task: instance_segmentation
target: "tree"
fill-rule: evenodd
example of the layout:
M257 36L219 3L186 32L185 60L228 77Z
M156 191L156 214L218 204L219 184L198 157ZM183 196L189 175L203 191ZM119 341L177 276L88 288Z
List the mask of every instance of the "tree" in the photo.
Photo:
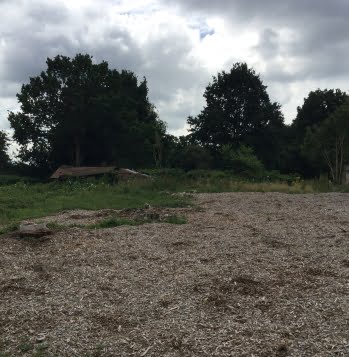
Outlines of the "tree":
M124 70L120 72L114 69L109 69L108 62L94 63L91 56L79 54L72 59L64 56L57 56L53 59L47 59L47 69L38 76L31 78L29 83L22 86L21 93L16 95L22 107L19 113L9 113L9 120L14 131L14 138L20 146L19 156L22 161L37 167L53 168L61 164L88 165L107 163L119 165L146 166L153 162L153 148L156 131L161 135L165 132L165 125L158 119L154 106L148 101L148 87L145 79L139 83L136 76L132 72Z
M302 106L297 108L297 115L290 128L292 134L288 144L289 160L290 165L294 170L299 172L306 176L311 176L318 175L325 166L319 166L319 160L315 166L315 161L309 159L309 155L305 155L303 148L307 132L312 131L314 127L319 125L338 109L346 100L348 96L347 94L339 89L322 90L318 89L315 91L311 91L305 100Z
M8 149L9 144L8 137L5 131L1 131L0 129L0 168L4 168L7 167L10 161L10 159L7 151Z
M251 177L255 176L259 176L263 173L264 169L263 165L259 159L256 156L252 148L243 145L237 149L235 149L230 145L224 145L222 148L222 154L223 158L226 168L228 168L234 173L241 176Z
M332 181L337 184L341 184L342 182L344 164L349 160L349 101L338 108L334 113L317 125L307 128L307 131L303 147L303 154L315 165L321 167L325 164L328 168Z
M306 134L306 128L319 124L333 113L345 102L348 97L346 93L338 89L323 90L317 89L316 91L312 91L309 93L307 98L304 98L304 102L302 106L297 108L297 116L291 125L295 128L296 139L301 143L302 143Z
M256 151L258 157L270 166L277 166L280 143L278 132L284 127L283 119L279 103L271 103L265 86L258 75L244 63L236 63L228 73L224 72L218 73L217 77L213 77L213 82L207 86L204 95L207 104L198 116L188 118L192 138L213 151L220 151L223 145L231 145L236 148L242 145L248 145Z
M176 166L182 168L187 171L191 170L200 169L204 170L205 169L210 169L212 166L212 157L209 151L203 147L199 145L190 144L190 145L183 146L179 148L176 162Z

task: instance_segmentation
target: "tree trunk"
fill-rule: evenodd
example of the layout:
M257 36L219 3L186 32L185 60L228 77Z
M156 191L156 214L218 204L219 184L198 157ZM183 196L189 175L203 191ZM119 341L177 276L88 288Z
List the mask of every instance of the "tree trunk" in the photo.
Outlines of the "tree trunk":
M338 166L339 162L338 164L338 137L336 137L335 142L335 173L336 177L335 182L337 184L339 183L338 180L339 167Z
M79 167L81 163L81 148L80 139L78 135L76 135L74 139L74 155L75 153L74 162L74 166Z
M323 153L324 157L329 168L330 168L330 173L333 181L335 184L336 178L335 173L335 169L332 164L330 157L330 156L326 150L325 148L323 151Z
M340 166L339 179L339 183L342 184L343 182L343 177L344 159L344 142L345 138L343 135L340 139Z

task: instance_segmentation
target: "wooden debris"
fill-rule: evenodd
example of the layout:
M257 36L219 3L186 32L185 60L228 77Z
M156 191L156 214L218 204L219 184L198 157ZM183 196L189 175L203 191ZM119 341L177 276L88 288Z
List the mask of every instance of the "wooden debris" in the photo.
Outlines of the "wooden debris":
M37 238L42 237L48 235L52 233L50 229L47 227L45 223L35 223L23 222L22 224L21 222L19 229L19 233L20 237L33 237Z

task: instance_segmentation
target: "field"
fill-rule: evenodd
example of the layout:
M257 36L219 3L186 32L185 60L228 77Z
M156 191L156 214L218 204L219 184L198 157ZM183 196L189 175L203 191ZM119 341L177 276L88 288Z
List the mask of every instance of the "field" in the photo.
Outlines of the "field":
M349 196L343 193L303 194L230 192L194 194L188 207L188 197L181 195L161 194L162 200L155 194L153 198L154 208L132 208L117 210L117 203L110 209L88 210L67 211L39 220L50 222L55 229L54 234L39 240L19 239L15 232L0 236L0 356L243 356L349 356L348 326L349 320ZM142 217L153 217L147 224L127 225L101 229L98 224L115 218L134 221ZM8 213L2 224L12 222L28 213ZM152 197L148 195L139 198L139 207ZM167 217L186 217L171 222ZM173 208L164 207L171 199Z
M36 183L27 178L0 175L0 234L16 229L21 221L53 214L66 210L79 209L84 209L88 210L134 208L141 207L146 203L158 207L176 207L187 206L189 202L185 196L175 195L173 193L190 192L273 192L296 193L328 192L330 188L327 180L286 182L292 177L276 177L285 181L263 182L254 182L231 177L223 172L197 170L184 174L176 170L170 171L162 170L155 180L147 181L122 182L117 184L111 184L103 180L90 180L43 183ZM348 191L348 186L343 186L335 190ZM156 175L157 171L149 173Z

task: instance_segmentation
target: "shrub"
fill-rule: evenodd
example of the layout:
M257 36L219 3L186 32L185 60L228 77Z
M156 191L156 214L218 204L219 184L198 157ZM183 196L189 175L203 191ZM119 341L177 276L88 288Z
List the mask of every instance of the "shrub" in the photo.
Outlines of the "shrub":
M215 179L226 178L230 176L228 172L213 170L191 170L186 173L186 177L192 179L200 179L204 178L209 179Z
M253 149L249 147L242 145L238 149L234 149L231 145L224 145L222 149L222 156L226 167L232 170L233 173L239 176L246 177L260 176L264 173L264 168L262 163L257 157L254 153Z
M186 171L198 169L207 169L211 168L213 159L211 155L207 149L198 145L187 145L182 148L178 154L177 162L177 166L182 167Z
M146 169L141 171L153 177L172 177L177 178L182 177L186 174L185 173L183 169L175 168L163 168L159 169Z

